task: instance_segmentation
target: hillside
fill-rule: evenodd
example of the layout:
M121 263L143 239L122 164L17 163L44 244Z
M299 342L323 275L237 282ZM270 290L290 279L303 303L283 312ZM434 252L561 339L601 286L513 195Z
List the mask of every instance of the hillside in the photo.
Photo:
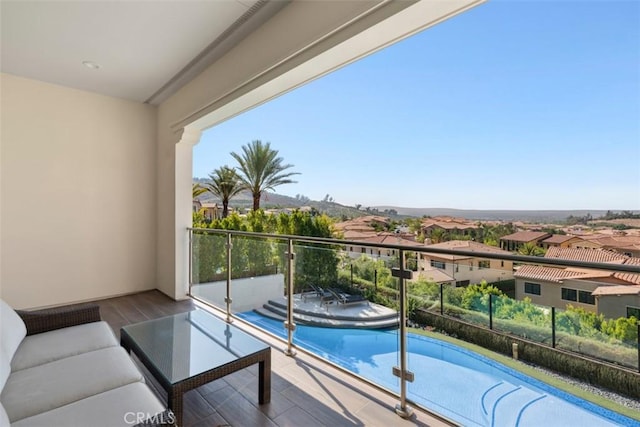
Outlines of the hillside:
M580 217L590 214L594 219L606 214L607 210L472 210L445 208L417 208L390 206L377 206L370 208L370 211L359 210L354 207L342 205L334 202L310 200L306 198L297 198L270 192L263 196L261 207L265 209L290 208L309 206L332 217L341 218L351 218L368 215L384 215L396 220L408 217L437 216L448 216L464 218L471 220L485 220L520 221L532 223L556 223L565 221L569 216ZM242 210L252 208L252 198L250 192L243 192L232 199L230 206ZM203 202L220 202L206 192L199 198ZM194 183L205 183L205 179L194 179ZM610 222L623 222L624 220Z
M370 214L367 212L358 210L353 207L345 206L334 202L316 201L297 198L270 192L263 196L261 203L261 208L266 209L293 208L298 208L304 206L309 206L316 209L320 212L335 218L353 218ZM251 208L253 203L251 193L245 191L234 197L230 203L231 207L242 210ZM210 194L206 193L199 197L200 201L206 203L221 203Z

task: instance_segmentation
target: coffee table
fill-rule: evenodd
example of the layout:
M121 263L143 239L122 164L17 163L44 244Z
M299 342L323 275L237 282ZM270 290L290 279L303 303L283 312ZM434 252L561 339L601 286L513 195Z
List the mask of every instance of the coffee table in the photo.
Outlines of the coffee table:
M138 358L168 394L168 405L175 415L177 425L182 426L183 408L183 395L188 391L254 364L259 363L259 404L269 403L271 390L271 350L268 345L236 327L201 309L121 327L121 345L129 352L135 354Z

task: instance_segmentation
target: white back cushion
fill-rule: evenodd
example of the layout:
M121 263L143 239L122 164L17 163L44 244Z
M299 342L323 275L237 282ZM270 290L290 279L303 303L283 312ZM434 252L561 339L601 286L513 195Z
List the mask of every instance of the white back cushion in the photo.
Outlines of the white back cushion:
M2 357L8 357L10 362L18 347L26 335L26 327L23 321L18 315L7 303L0 299L0 337L1 349L4 354Z

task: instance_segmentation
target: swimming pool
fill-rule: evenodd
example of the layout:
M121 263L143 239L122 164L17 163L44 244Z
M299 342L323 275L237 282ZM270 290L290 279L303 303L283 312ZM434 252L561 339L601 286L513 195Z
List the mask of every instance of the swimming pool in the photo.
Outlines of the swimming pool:
M408 334L408 369L415 373L415 381L407 386L408 397L413 401L464 426L543 426L547 427L558 426L640 426L640 422L598 406L548 385L478 354L446 342L414 334ZM392 391L399 392L399 380L391 374L391 366L398 366L398 331L387 331L356 329L336 329L297 325L294 338L296 344ZM281 337L286 337L282 322L265 317L253 312L244 312L237 316Z

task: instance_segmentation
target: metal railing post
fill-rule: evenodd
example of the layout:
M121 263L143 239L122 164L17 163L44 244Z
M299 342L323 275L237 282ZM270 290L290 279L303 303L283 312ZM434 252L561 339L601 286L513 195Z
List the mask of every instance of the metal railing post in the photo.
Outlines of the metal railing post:
M443 315L444 315L444 305L443 290L444 284L442 283L440 283L440 314Z
M188 230L189 234L189 253L188 272L189 288L188 292L190 296L192 292L193 280L193 231L194 230L190 229Z
M350 285L353 286L353 264L350 264Z
M226 302L226 319L227 323L232 323L231 308L232 301L231 294L231 286L232 266L231 261L232 237L231 233L227 233L225 246L226 248L226 264L227 268L226 287L225 304Z
M295 325L293 315L293 310L294 302L293 298L294 294L294 289L293 276L294 278L293 265L294 256L293 247L293 240L289 238L288 241L288 248L286 253L287 259L287 318L284 324L285 329L287 329L287 347L283 352L288 356L295 356L296 352L293 346L293 333L295 330Z
M489 303L488 307L489 313L489 327L491 331L493 328L493 303L492 305L493 297L492 299L493 295L491 294L489 294Z
M551 313L552 333L552 348L556 348L556 318L555 307L551 307Z
M637 344L638 362L638 372L640 372L640 320L637 324Z
M398 273L399 278L400 322L399 338L400 342L399 356L400 366L393 368L393 374L400 378L400 403L395 407L395 411L401 418L409 418L412 414L412 409L407 406L407 381L412 382L414 378L413 373L407 370L407 296L405 279L408 273L405 269L404 251L400 248L399 252L400 262L400 267Z

